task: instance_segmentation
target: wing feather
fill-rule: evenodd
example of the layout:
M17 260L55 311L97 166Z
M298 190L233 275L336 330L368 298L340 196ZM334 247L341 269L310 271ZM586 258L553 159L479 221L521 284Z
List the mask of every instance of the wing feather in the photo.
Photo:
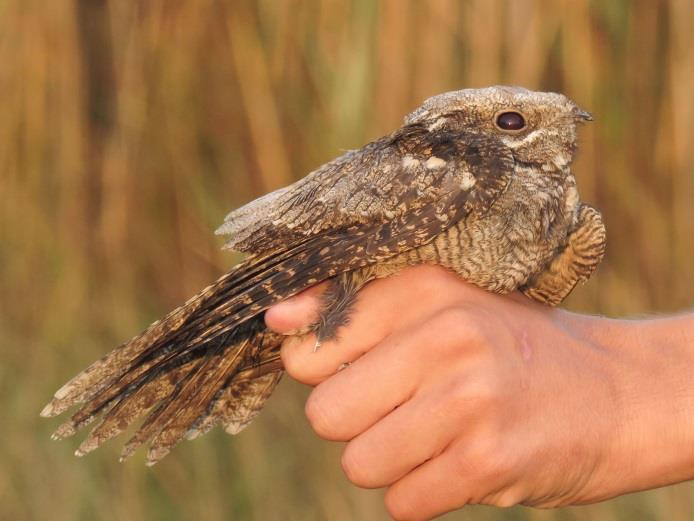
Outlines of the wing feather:
M254 254L176 310L95 363L60 389L42 414L53 416L76 404L84 404L56 433L57 437L68 436L100 415L104 418L77 451L82 455L119 433L146 411L150 413L123 451L126 457L142 444L151 441L148 460L153 463L165 455L183 436L192 437L221 422L231 434L240 431L257 413L279 379L279 339L268 336L261 315L271 305L335 275L383 261L425 244L459 221L487 211L509 183L514 161L503 145L487 137L460 133L432 133L413 125L396 134L340 158L296 184L269 195L231 214L223 230L235 233L230 246Z
M297 182L252 202L228 215L217 233L230 236L225 248L248 252L259 252L334 228L391 221L417 209L437 203L454 192L462 199L468 213L484 211L507 185L513 170L513 158L509 149L495 137L466 131L428 130L421 123L407 126L356 151L351 151L321 167Z

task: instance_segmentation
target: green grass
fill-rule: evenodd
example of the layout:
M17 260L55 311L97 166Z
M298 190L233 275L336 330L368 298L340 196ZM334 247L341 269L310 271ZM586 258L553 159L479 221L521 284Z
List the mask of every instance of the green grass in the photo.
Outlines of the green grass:
M446 90L500 83L563 91L594 113L596 121L582 131L580 155L575 168L583 198L604 211L609 233L608 256L596 277L572 296L568 304L573 309L617 315L672 311L692 305L694 265L691 260L694 232L694 71L693 2L433 0L429 2L389 0L262 1L200 0L163 1L7 0L0 2L0 405L4 420L0 457L0 519L41 520L321 520L384 519L380 492L353 489L339 471L339 446L317 440L302 417L306 390L287 379L257 422L235 439L217 432L181 446L153 470L144 468L142 455L123 465L117 463L118 441L80 461L72 456L78 440L51 443L48 436L58 422L38 419L38 412L57 387L78 370L211 281L238 259L219 251L220 242L211 233L229 209L303 175L322 162L393 129L425 97ZM470 508L447 518L463 520L643 520L684 521L694 517L694 486L685 484L588 507L556 510Z

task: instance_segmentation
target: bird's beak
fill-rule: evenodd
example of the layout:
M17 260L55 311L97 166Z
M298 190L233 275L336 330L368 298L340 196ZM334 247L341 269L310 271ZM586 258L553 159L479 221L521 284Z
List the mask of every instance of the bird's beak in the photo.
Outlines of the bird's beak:
M574 106L572 110L574 117L582 121L593 121L593 117L592 114L581 108L577 106Z

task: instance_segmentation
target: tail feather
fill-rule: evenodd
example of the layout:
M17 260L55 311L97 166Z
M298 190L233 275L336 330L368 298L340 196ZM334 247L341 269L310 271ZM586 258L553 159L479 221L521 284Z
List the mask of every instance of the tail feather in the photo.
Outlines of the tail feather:
M133 454L138 448L159 434L167 425L180 408L185 406L191 392L195 390L194 385L204 380L204 369L213 368L213 364L220 361L219 352L204 359L199 360L191 370L177 384L171 393L162 400L147 417L138 430L124 446L120 459L123 461ZM154 463L148 455L148 464ZM197 389L201 392L205 392L205 389Z
M235 347L235 353L225 355L224 351L220 350L217 356L209 356L198 371L190 377L175 400L171 402L157 420L158 428L158 433L152 437L147 457L148 464L152 464L164 457L177 442L181 440L196 421L207 409L209 404L223 387L224 383L228 376L234 372L241 362L242 351L244 346Z
M260 410L281 378L283 372L283 368L279 352L279 348L284 337L268 330L258 336L258 341L253 343L255 349L248 358L244 369L239 370L214 397L209 403L207 409L189 428L185 435L186 439L194 439L209 431L214 426L220 423L226 426L232 413L239 417L239 421L248 418L243 426L247 425ZM242 427L235 432L226 431L234 434L240 432Z
M216 338L216 343L199 348L202 355L194 357L182 353L183 360L169 359L169 367L178 362L179 366L166 368L162 364L154 371L151 366L148 371L137 368L126 374L127 382L122 387L114 386L99 393L58 430L60 438L71 435L102 413L104 417L77 449L76 455L81 456L93 451L106 441L121 433L146 412L150 411L143 424L125 446L120 459L126 459L145 443L150 442L147 464L152 465L165 456L177 442L193 431L202 427L205 431L228 416L228 407L239 407L238 416L244 416L243 410L248 409L246 424L259 412L274 386L268 389L268 381L278 382L282 369L279 353L282 336L266 330L261 315L246 322L229 334ZM257 391L266 392L261 396L251 396Z
M58 415L74 405L86 401L110 385L131 367L140 365L139 361L152 353L162 357L167 349L162 349L164 343L168 342L170 350L173 338L187 331L199 330L203 322L209 319L209 312L258 284L265 277L274 271L294 253L302 247L300 243L296 248L291 248L283 252L266 254L262 256L251 257L236 267L160 320L155 321L145 331L119 346L70 380L56 392L53 399L41 412L41 416L50 417Z
M196 350L187 350L180 352L161 353L155 358L149 362L134 366L126 370L123 375L109 386L98 391L68 420L76 430L90 422L94 417L107 411L113 404L126 399L131 395L138 393L143 386L147 386L151 384L150 388L155 389L162 385L166 386L166 378L172 379L174 375L181 374L182 378L188 376L201 358L209 355L209 351L205 345ZM182 365L186 370L178 372Z
M235 435L242 431L260 412L265 402L281 379L282 372L273 372L253 380L236 383L228 388L223 399L219 401L217 414L227 433Z
M156 340L178 329L192 315L202 306L205 298L226 281L228 274L214 284L210 286L162 319L155 322L145 331L128 342L124 343L77 375L69 381L55 393L53 400L42 410L41 415L47 417L55 416L63 412L73 405L86 401L108 386L131 366L135 356L141 353L155 344Z
M281 379L284 371L274 371L253 379L237 381L223 389L218 396L210 405L209 409L185 434L186 439L192 440L206 433L217 424L222 424L226 432L232 435L238 434L255 419Z
M103 412L117 400L138 391L140 387L183 364L202 356L209 357L211 346L231 341L226 337L236 337L240 326L251 317L256 316L283 295L293 294L304 287L296 281L304 279L303 272L296 273L296 279L283 273L275 274L267 284L275 282L274 291L270 291L270 287L252 289L248 297L254 302L249 305L241 304L235 314L216 324L204 323L198 325L201 330L187 324L181 327L179 332L160 346L158 350L148 349L149 357L141 356L123 370L119 371L119 376L111 379L108 386L101 386L91 393L84 406L73 415L68 425L62 426L58 437L67 437L83 426L88 424L95 416ZM216 307L206 313L217 317L220 313ZM315 269L311 271L317 276L321 276ZM215 334L208 334L209 330L214 330Z
M333 268L312 265L308 262L306 267L300 267L302 257L298 254L298 258L291 259L295 268L285 268L268 276L262 284L255 284L248 290L235 297L223 297L221 305L213 308L205 307L206 315L195 322L191 321L180 328L156 348L151 347L134 362L129 370L123 372L117 381L106 392L99 395L100 400L93 405L94 411L85 410L82 414L90 414L107 405L109 401L144 381L147 375L151 376L170 370L172 364L207 353L210 344L217 343L222 336L232 334L244 322L256 316L277 301L292 295L308 286L326 278L333 276L337 271Z
M81 444L75 454L81 456L93 451L105 442L121 433L141 415L143 411L148 410L171 393L177 384L192 368L195 362L191 362L144 385L131 395L123 398L110 410L105 414L101 423L94 428Z
M42 412L42 416L53 416L80 402L84 405L55 433L57 437L69 436L102 414L102 422L94 428L76 453L85 454L124 430L141 415L149 413L140 428L125 446L121 457L127 457L142 444L152 441L148 459L150 464L160 459L184 436L192 437L221 422L229 433L239 432L257 413L279 380L282 367L278 355L281 337L266 330L261 313L274 303L333 276L385 259L430 240L444 225L435 216L413 211L399 220L369 228L334 230L310 237L283 250L250 257L183 305L79 374L60 389Z

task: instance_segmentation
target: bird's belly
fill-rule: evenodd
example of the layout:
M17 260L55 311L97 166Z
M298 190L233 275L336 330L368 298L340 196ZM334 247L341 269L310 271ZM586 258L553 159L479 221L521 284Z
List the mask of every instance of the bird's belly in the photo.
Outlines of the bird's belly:
M484 221L473 223L463 221L440 235L432 242L409 253L409 264L427 263L441 265L455 271L464 279L487 290L502 293L513 291L526 282L530 276L541 270L555 254L560 241L554 233L552 237L540 238L537 231L530 227L520 225L510 227Z

